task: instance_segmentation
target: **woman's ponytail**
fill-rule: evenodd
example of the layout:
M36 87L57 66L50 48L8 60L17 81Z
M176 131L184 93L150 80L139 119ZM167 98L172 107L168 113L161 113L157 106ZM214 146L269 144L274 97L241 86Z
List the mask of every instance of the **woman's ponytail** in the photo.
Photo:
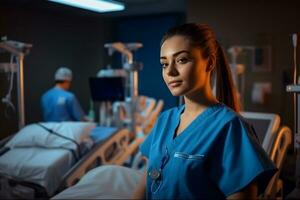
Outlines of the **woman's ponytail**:
M229 64L228 63L223 49L219 43L217 41L218 50L217 48L216 67L216 96L218 100L218 101L223 103L234 110L234 111L239 112L240 110L240 104L238 100L238 94L233 82L232 76Z

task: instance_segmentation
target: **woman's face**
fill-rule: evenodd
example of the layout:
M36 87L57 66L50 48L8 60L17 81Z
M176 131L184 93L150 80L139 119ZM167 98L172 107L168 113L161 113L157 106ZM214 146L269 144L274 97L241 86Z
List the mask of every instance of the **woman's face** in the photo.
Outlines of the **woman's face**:
M162 67L162 72L163 78L165 82L173 96L190 95L201 92L209 81L209 73L207 69L207 60L202 57L202 53L200 48L196 48L192 46L187 38L183 36L174 36L164 41L163 45L162 43L160 55L160 60Z

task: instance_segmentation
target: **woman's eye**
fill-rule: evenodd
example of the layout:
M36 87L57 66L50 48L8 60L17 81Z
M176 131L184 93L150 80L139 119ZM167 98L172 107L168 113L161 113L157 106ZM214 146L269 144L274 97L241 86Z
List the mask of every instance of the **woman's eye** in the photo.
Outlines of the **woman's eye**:
M188 62L188 59L186 58L179 58L178 60L177 58L177 63L182 64L184 64Z
M162 68L166 68L167 67L167 63L161 63Z

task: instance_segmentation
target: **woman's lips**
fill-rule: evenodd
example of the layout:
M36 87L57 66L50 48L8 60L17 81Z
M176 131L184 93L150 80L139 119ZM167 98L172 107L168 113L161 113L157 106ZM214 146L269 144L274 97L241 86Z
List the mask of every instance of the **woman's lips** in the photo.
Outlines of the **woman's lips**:
M172 81L167 84L171 87L177 87L181 85L182 83L182 81Z

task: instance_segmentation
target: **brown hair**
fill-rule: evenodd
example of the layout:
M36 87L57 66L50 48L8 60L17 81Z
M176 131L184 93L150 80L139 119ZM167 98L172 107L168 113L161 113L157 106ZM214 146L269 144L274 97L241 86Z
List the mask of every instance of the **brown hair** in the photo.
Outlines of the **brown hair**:
M168 30L162 38L161 45L165 42L164 41L176 35L184 36L184 37L188 38L192 45L201 49L203 58L208 59L210 63L215 63L214 70L217 79L216 84L216 90L217 88L216 96L218 100L239 113L240 108L235 87L233 83L230 67L228 63L222 47L217 41L215 35L213 31L209 26L205 24L188 23L186 24L180 25L172 28ZM211 61L215 58L215 62Z

